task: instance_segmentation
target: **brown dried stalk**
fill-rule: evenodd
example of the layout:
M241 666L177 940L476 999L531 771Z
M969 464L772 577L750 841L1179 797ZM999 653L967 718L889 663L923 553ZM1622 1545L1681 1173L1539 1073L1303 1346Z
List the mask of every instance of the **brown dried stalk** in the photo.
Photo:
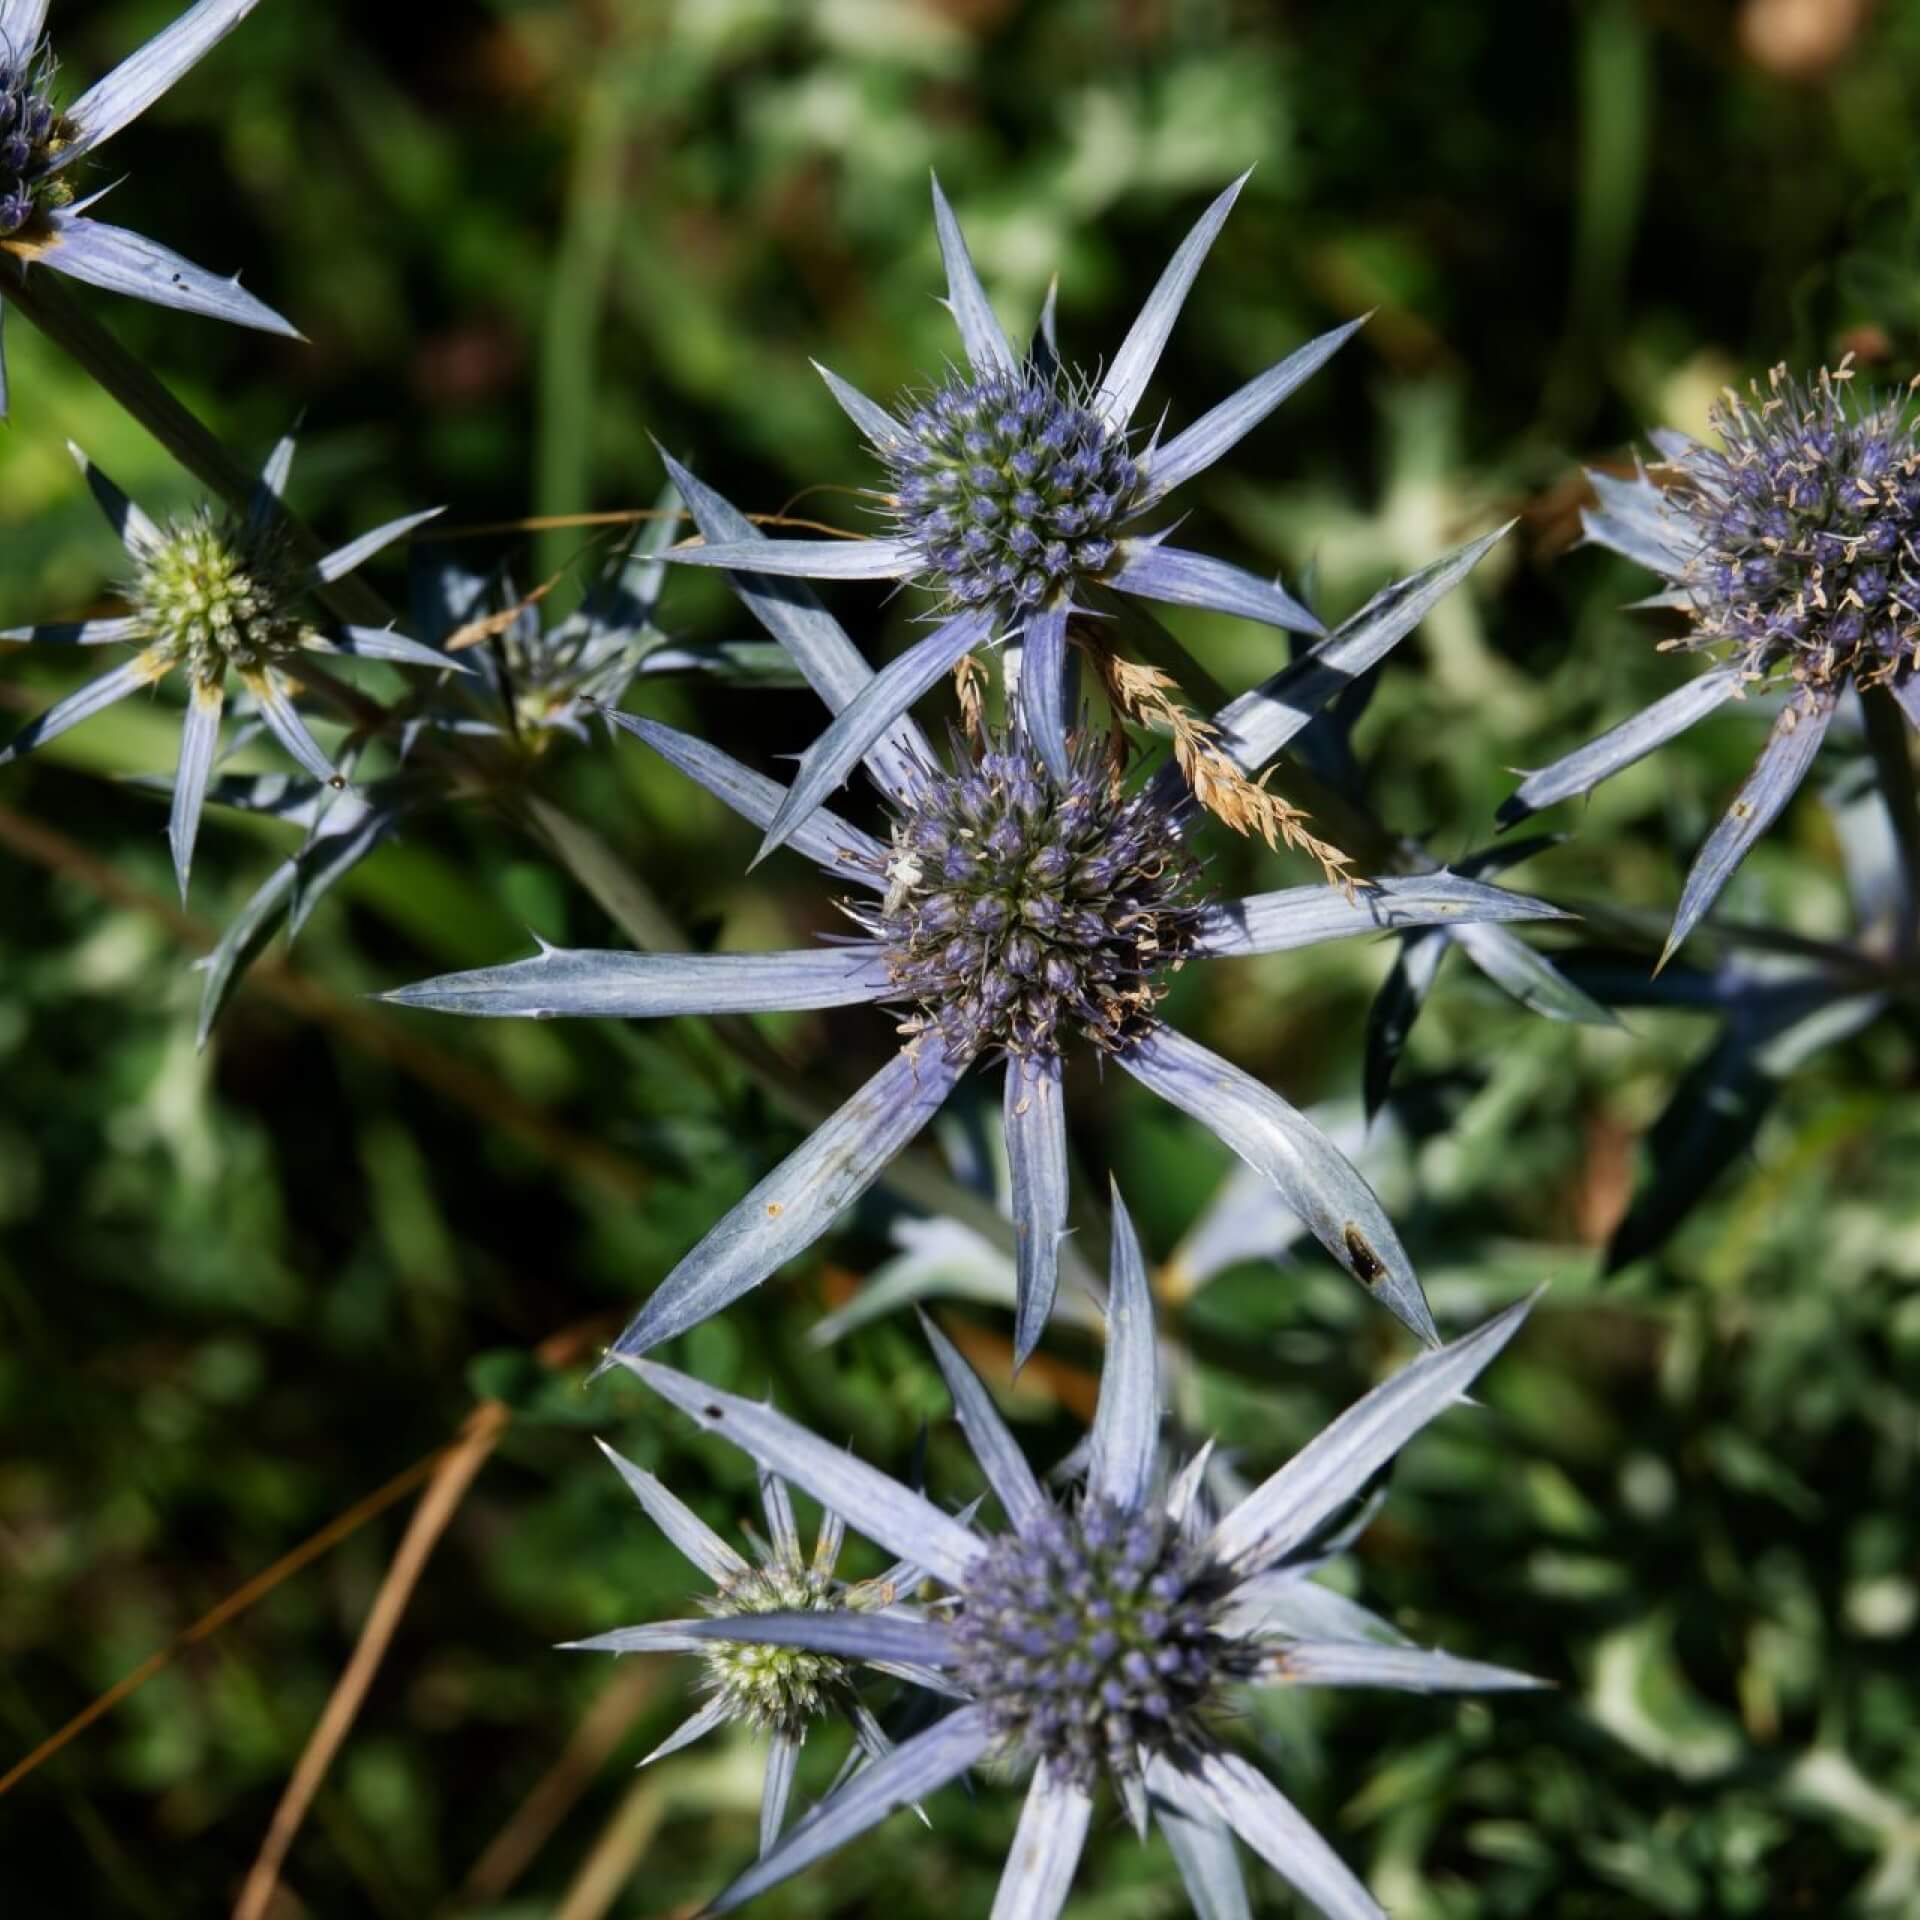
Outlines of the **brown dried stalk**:
M985 728L984 707L987 682L986 671L976 656L969 652L958 661L954 669L956 692L963 729L968 737L978 743L984 739Z
M1218 744L1218 729L1185 707L1175 682L1158 668L1124 659L1100 646L1084 646L1099 673L1114 711L1170 736L1175 759L1199 803L1240 835L1258 834L1271 849L1285 848L1306 854L1320 866L1328 883L1343 888L1351 897L1355 884L1351 856L1309 831L1307 814L1268 789L1269 773L1249 778Z

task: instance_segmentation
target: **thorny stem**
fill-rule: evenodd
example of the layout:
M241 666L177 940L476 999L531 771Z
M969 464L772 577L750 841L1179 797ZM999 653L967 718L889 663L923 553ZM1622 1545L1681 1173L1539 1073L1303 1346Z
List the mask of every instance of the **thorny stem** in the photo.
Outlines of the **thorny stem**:
M10 263L4 271L4 299L70 355L188 471L232 505L245 506L256 477L173 393L96 322L51 274L30 275ZM691 942L637 874L592 830L543 797L531 796L510 807L638 948L688 952ZM901 1198L922 1209L959 1218L1004 1251L1012 1250L1012 1229L992 1205L944 1172L933 1160L912 1149L891 1162L881 1180ZM747 1020L719 1017L709 1023L735 1061L781 1110L807 1126L817 1124L831 1110L800 1089L793 1069ZM343 620L385 626L395 617L382 596L351 574L318 590L321 597ZM364 731L375 718L365 697L303 660L302 677L345 709ZM289 513L288 522L301 552L318 558L322 545ZM1084 1263L1063 1249L1066 1264L1084 1268Z
M1894 938L1896 955L1910 955L1920 930L1920 806L1910 748L1910 728L1887 687L1873 686L1860 690L1866 736L1901 862L1904 883Z

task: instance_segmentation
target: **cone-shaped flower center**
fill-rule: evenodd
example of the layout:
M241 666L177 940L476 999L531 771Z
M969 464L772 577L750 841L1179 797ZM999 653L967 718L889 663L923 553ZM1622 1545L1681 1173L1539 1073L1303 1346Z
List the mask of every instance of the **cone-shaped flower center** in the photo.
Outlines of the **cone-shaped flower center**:
M951 1059L967 1059L992 1044L1019 1055L1052 1051L1076 1028L1103 1048L1116 1049L1138 1034L1186 951L1196 899L1196 871L1173 816L1146 792L1121 793L1100 743L1081 735L1072 744L1072 779L1057 785L1021 734L991 737L976 765L954 744L960 774L926 768L895 827L885 906L853 909L884 946L896 996L919 1003L907 1029L939 1036Z
M1724 399L1713 415L1723 448L1694 447L1672 464L1679 477L1667 500L1685 518L1690 560L1682 583L1693 598L1696 646L1725 646L1756 674L1784 668L1805 684L1823 688L1850 674L1880 679L1920 652L1920 618L1914 535L1920 524L1920 423L1902 400L1867 406L1852 401L1844 371L1808 384L1776 368L1766 390Z
M41 210L71 201L72 193L60 179L46 176L50 162L71 137L71 130L48 96L52 66L42 55L13 55L0 39L0 238L11 236L29 225Z
M709 1684L726 1705L730 1716L763 1731L798 1733L851 1689L848 1665L836 1656L790 1646L715 1642L704 1653ZM727 1617L778 1612L828 1612L846 1604L830 1575L807 1567L777 1564L744 1572L702 1605L712 1616Z
M1139 486L1140 474L1122 433L1116 432L1063 380L1030 366L1019 373L955 374L938 391L901 409L906 441L888 452L903 533L920 549L931 584L957 605L1034 607L1068 594L1076 578L1102 572L1114 559L1116 531Z
M1159 1512L1130 1513L1103 1499L1090 1499L1073 1511L1051 1510L1025 1532L1001 1536L969 1577L952 1629L963 1654L955 1675L986 1708L996 1734L1088 1788L1102 1773L1137 1774L1140 1752L1189 1744L1216 1688L1245 1674L1230 1645L1213 1631L1213 1619L1228 1582Z
M175 661L185 663L197 681L220 680L229 666L248 671L295 650L307 633L281 534L272 529L255 533L203 510L167 526L160 546L143 561L131 595L149 640L166 648Z

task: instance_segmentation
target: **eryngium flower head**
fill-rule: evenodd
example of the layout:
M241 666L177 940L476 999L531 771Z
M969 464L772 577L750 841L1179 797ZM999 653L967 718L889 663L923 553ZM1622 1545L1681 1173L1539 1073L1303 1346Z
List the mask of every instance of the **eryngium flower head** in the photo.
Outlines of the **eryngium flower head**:
M1080 735L1071 742L1071 778L1058 784L1020 732L990 737L975 761L956 737L953 771L935 765L922 769L895 822L880 907L850 902L850 911L881 946L894 996L917 1003L902 1031L935 1035L950 1060L967 1061L995 1046L1020 1056L1056 1054L1069 1031L1113 1052L1146 1032L1171 971L1185 958L1197 909L1196 865L1187 849L1178 810L1154 787L1125 792L1102 743Z
M1196 1746L1204 1737L1204 1717L1223 1682L1251 1677L1256 1664L1218 1629L1233 1586L1196 1543L1173 1526L1162 1507L1129 1511L1107 1497L1090 1496L1072 1505L1046 1509L1026 1529L994 1539L968 1581L965 1604L954 1619L955 1677L985 1706L995 1739L1021 1747L1086 1791L1104 1775L1136 1774L1143 1751Z
M72 203L72 188L51 170L55 157L72 139L72 125L53 102L54 64L44 46L16 51L0 36L0 240L16 234L38 216Z
M55 95L55 64L42 39L48 0L0 0L0 248L24 267L37 264L111 291L297 338L292 324L229 281L210 273L140 235L85 217L92 200L77 204L70 170L162 96L251 11L257 0L201 0L69 107L61 108ZM0 418L5 416L7 395L4 358L0 356Z
M1066 777L1065 741L1072 722L1065 635L1072 614L1116 612L1115 595L1211 609L1311 635L1323 631L1311 611L1271 579L1168 542L1169 529L1148 532L1142 524L1178 487L1213 465L1329 359L1361 323L1334 328L1268 369L1168 441L1140 437L1134 420L1186 297L1247 176L1221 192L1178 248L1113 358L1097 375L1062 363L1054 337L1051 299L1027 353L1017 355L987 300L961 231L936 179L933 185L936 226L966 365L886 408L823 368L821 375L887 470L892 536L868 541L706 539L705 545L670 549L676 562L801 576L912 581L952 614L944 631L962 635L967 613L984 613L997 631L1023 637L1020 695L1029 733L1056 777Z
M1038 606L1084 577L1099 577L1113 562L1119 530L1142 483L1142 470L1128 448L1128 435L1100 412L1098 394L1074 389L1070 376L1030 364L1015 372L951 373L943 385L906 409L900 423L905 432L883 448L902 535L916 548L923 570L953 604Z
M701 1660L707 1701L641 1764L677 1751L723 1724L742 1723L769 1742L761 1811L761 1852L771 1849L783 1824L800 1748L819 1720L844 1717L852 1726L862 1754L874 1761L893 1751L891 1742L857 1692L858 1660L827 1649L713 1637L707 1623L801 1612L844 1619L849 1613L918 1618L903 1605L925 1576L905 1561L875 1579L851 1584L835 1576L846 1528L835 1512L824 1512L812 1556L803 1554L787 1485L771 1471L760 1476L767 1537L753 1540L756 1558L750 1561L715 1533L656 1477L603 1445L602 1449L650 1517L689 1561L714 1581L714 1591L698 1601L709 1622L680 1621L617 1630L568 1645L571 1650L692 1653Z
M183 668L190 692L168 831L182 897L186 896L198 825L217 750L228 672L238 675L265 724L289 755L313 778L338 788L343 781L295 709L286 672L300 654L341 654L440 669L460 664L393 631L317 623L307 604L315 590L341 577L439 511L406 515L311 563L299 560L281 500L294 449L290 438L276 447L243 514L225 514L206 508L164 523L150 518L76 448L72 449L94 496L121 539L134 568L124 591L129 611L118 617L37 626L0 633L0 640L88 647L127 644L140 649L134 658L69 695L32 721L0 752L0 766L24 755L93 715Z
M1238 1865L1224 1832L1236 1832L1321 1911L1348 1920L1382 1913L1360 1882L1264 1775L1225 1742L1225 1724L1246 1685L1368 1686L1422 1691L1532 1687L1527 1676L1414 1648L1387 1623L1309 1581L1332 1529L1410 1437L1458 1398L1513 1334L1531 1303L1521 1302L1457 1343L1426 1354L1376 1389L1222 1517L1212 1508L1206 1450L1168 1483L1160 1474L1158 1366L1150 1292L1140 1247L1116 1192L1107 1354L1081 1489L1058 1501L1035 1478L985 1388L935 1326L926 1327L962 1427L1005 1516L1002 1531L985 1538L941 1508L770 1410L644 1360L625 1362L665 1398L944 1583L954 1600L913 1618L825 1617L810 1609L695 1626L694 1637L746 1636L896 1668L904 1660L941 1674L961 1704L825 1802L707 1910L724 1913L845 1844L890 1812L989 1758L1030 1765L1034 1774L1002 1891L1032 1920L1053 1920L1066 1898L1102 1782L1110 1784L1141 1827L1152 1817L1166 1825L1203 1912L1245 1910ZM1211 1829L1203 1870L1185 1845L1184 1821Z
M761 1732L798 1733L836 1701L849 1682L847 1663L839 1656L804 1649L725 1641L709 1645L703 1656L707 1669L706 1682L730 1718L743 1720ZM826 1612L835 1607L830 1578L809 1566L774 1564L749 1570L700 1603L707 1613L722 1618L796 1611Z
M1703 847L1688 877L1662 959L1663 965L1716 899L1754 843L1783 809L1810 768L1843 694L1851 685L1874 699L1890 696L1920 728L1920 424L1909 396L1862 396L1846 364L1811 381L1791 377L1782 365L1743 396L1730 390L1713 412L1718 448L1666 430L1653 434L1666 484L1657 486L1643 469L1632 482L1591 474L1600 504L1582 514L1588 538L1657 571L1667 585L1643 605L1685 612L1690 632L1664 646L1712 653L1719 665L1526 781L1499 812L1503 827L1590 789L1752 688L1786 692L1787 701L1744 787Z
M534 959L418 983L387 996L403 1003L474 1015L638 1017L906 1002L900 1051L676 1265L616 1344L616 1354L640 1354L728 1305L816 1242L927 1123L971 1066L1005 1053L1002 1111L1012 1180L1019 1286L1015 1349L1023 1360L1037 1342L1055 1298L1068 1210L1065 1096L1071 1040L1085 1034L1108 1060L1208 1127L1275 1187L1343 1268L1429 1343L1439 1338L1404 1249L1368 1184L1309 1119L1247 1074L1170 1027L1155 1004L1173 965L1420 925L1558 917L1545 903L1443 872L1382 880L1348 893L1322 884L1201 905L1181 843L1205 820L1174 767L1129 788L1087 742L1064 738L1062 773L1024 728L959 745L947 766L903 707L947 670L924 640L876 674L810 593L745 570L733 584L836 714L788 790L712 747L651 720L611 716L745 816L817 862L838 888L850 882L874 896L853 909L867 939L777 954L598 953L547 949ZM1214 716L1234 765L1251 780L1336 689L1368 670L1493 543L1488 538L1389 590L1300 659ZM822 800L863 760L897 822L890 844L826 810ZM707 537L770 547L720 496L675 465L673 478Z
M257 525L203 505L188 515L162 524L157 543L136 556L136 572L125 593L141 635L169 665L184 665L194 685L221 683L229 670L246 674L289 661L314 630L303 605L303 586L284 522L276 520Z
M411 603L415 629L427 640L468 661L475 673L456 688L465 701L429 711L427 723L466 736L510 740L531 755L541 754L562 734L585 742L594 709L619 705L636 675L729 671L765 667L770 644L746 642L712 648L675 644L655 623L665 568L658 555L670 536L681 503L670 485L649 517L613 546L579 605L554 622L546 620L546 589L522 594L502 571L477 572L463 565L450 544L415 547Z
M1765 389L1726 393L1712 412L1720 447L1691 442L1673 448L1662 508L1671 520L1671 546L1687 556L1676 585L1687 600L1693 628L1685 646L1718 652L1758 678L1782 674L1821 694L1851 676L1860 686L1891 678L1920 657L1920 602L1916 595L1914 534L1920 530L1920 428L1909 396L1862 397L1844 366L1809 383L1776 366Z

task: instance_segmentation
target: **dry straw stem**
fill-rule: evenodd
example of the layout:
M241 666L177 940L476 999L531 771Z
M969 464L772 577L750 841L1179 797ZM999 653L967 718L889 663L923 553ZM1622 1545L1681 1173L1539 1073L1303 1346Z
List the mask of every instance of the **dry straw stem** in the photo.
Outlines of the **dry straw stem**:
M207 1639L439 1471L443 1464L467 1444L468 1428L496 1402L485 1402L474 1410L460 1438L418 1460L233 1592L112 1686L0 1777L2 1796L189 1649ZM600 1314L548 1336L533 1351L540 1364L558 1371L601 1343L618 1326L620 1314Z
M628 1888L668 1811L669 1798L667 1777L652 1771L641 1774L633 1783L553 1912L553 1920L600 1920Z
M5 1794L192 1647L204 1641L427 1479L441 1456L438 1452L420 1459L232 1593L120 1679L0 1777L0 1796Z
M470 1414L457 1441L437 1458L425 1490L372 1605L357 1644L288 1783L234 1909L234 1920L263 1920L276 1893L281 1867L333 1760L353 1724L430 1555L490 1453L511 1422L511 1411L500 1402L485 1402Z
M234 1920L266 1920L278 1888L281 1868L333 1760L350 1731L433 1550L486 1461L511 1424L513 1411L502 1402L487 1400L473 1408L454 1443L434 1457L428 1483L370 1609L359 1638L288 1783L234 1909ZM548 1337L535 1350L535 1357L548 1368L567 1367L604 1336L613 1321L598 1316Z
M970 739L981 742L985 735L985 703L987 674L976 655L969 653L961 657L954 670L955 688L963 729Z
M1307 827L1308 815L1269 789L1266 774L1250 779L1218 745L1218 729L1186 708L1171 677L1154 667L1126 660L1103 647L1082 643L1094 662L1114 709L1143 725L1170 736L1175 759L1199 803L1239 834L1260 836L1271 849L1285 848L1306 854L1320 866L1327 882L1353 894L1352 856L1314 835Z
M544 582L533 588L514 605L468 622L454 631L445 642L444 649L449 654L464 650L500 635L513 626L522 614L543 602L573 571L575 563L571 562Z

